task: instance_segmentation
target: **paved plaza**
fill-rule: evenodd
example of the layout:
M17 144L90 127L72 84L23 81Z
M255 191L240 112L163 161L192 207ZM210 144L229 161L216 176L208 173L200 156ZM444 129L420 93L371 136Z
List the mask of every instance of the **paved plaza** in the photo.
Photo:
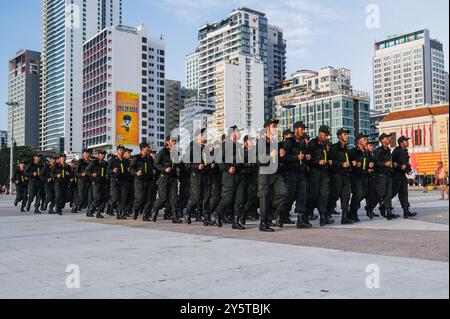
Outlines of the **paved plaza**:
M449 298L449 201L438 201L439 193L424 194L416 191L410 193L413 210L419 213L418 219L410 220L399 219L391 222L381 219L370 221L363 216L361 224L348 226L335 225L321 229L315 222L312 230L301 230L288 226L272 234L258 232L258 224L251 224L246 231L232 231L228 225L221 229L214 227L206 228L199 224L187 225L176 225L163 221L156 224L130 220L118 221L110 217L103 220L89 219L82 214L72 215L67 209L64 216L24 214L18 214L11 197L0 198L0 298L189 298L250 299L283 298L291 299L304 298ZM67 280L79 270L79 288L68 289ZM399 202L395 199L396 212L400 214Z

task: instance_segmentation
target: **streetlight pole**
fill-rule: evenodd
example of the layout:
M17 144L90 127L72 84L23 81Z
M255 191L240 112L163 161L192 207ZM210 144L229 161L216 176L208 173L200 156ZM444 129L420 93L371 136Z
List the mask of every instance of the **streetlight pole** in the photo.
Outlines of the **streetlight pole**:
M13 174L14 148L14 108L19 106L20 104L17 102L7 102L6 105L11 108L11 135L10 139L11 143L10 150L10 173L9 175L10 183L9 192L11 196L12 194L13 189L13 185L12 178Z

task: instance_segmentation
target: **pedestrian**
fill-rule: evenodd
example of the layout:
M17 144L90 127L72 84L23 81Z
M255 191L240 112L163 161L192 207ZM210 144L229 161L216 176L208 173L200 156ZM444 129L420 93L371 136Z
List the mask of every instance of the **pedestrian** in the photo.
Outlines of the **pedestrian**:
M45 186L45 203L41 207L41 211L47 211L48 208L48 213L52 215L55 214L54 207L55 209L55 187L54 180L51 175L51 172L55 166L57 159L57 155L52 155L48 163L46 164L42 173L42 179Z
M441 195L441 200L445 200L445 193L447 193L447 199L449 199L450 198L449 194L448 183L448 173L446 169L444 167L443 162L439 162L438 164L438 168L436 170L436 175L435 186L438 187Z

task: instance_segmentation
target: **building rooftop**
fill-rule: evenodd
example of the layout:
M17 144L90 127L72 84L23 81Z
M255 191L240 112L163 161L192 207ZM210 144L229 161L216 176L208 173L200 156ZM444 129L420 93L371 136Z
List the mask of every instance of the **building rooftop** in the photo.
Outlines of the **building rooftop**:
M429 116L433 116L449 114L449 105L434 106L431 106L419 108L411 110L401 111L397 112L393 112L385 116L382 122L401 120L403 119L421 117Z

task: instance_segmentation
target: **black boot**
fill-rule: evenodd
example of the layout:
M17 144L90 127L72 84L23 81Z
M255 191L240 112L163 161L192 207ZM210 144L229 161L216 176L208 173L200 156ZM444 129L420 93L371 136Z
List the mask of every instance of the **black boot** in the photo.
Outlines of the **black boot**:
M158 218L159 212L159 210L153 209L151 213L151 220L156 223Z
M35 214L41 214L41 210L40 212L39 207L35 207L34 215Z
M298 219L297 224L297 228L300 229L308 229L312 228L312 225L310 223L306 213L300 213Z
M104 219L104 216L102 215L102 211L98 211L100 212L97 212L96 217L98 219Z
M335 221L336 220L332 219L331 215L325 215L325 221L327 225L331 225L335 223Z
M385 208L384 207L380 207L379 209L380 213L383 218L387 218L387 213Z
M88 207L87 210L86 217L92 218L93 216L94 218L94 213L92 209Z
M119 211L117 211L116 214L116 219L119 220L125 220L127 219L124 213L125 212Z
M370 209L366 207L366 213L369 219L373 220L374 218L374 214L373 210Z
M61 209L57 209L56 213L60 216L64 215L63 214Z
M262 232L275 232L275 230L270 227L269 223L268 223L264 221L260 223L259 230Z
M22 206L20 211L21 213L25 213L26 211L25 212L25 208L26 207Z
M277 215L275 225L276 223L276 227L282 228L284 227L283 218L283 214L280 212L278 212Z
M26 210L28 213L31 209L31 203L28 203L26 206Z
M223 223L222 216L221 216L216 212L214 216L215 218L215 223L217 227L221 228L223 227Z
M145 222L149 222L151 221L152 213L153 212L146 211L144 213L143 211L143 216L142 218L144 219L141 219Z
M348 211L344 210L342 211L342 215L341 224L344 225L351 225L355 223L349 218L349 214Z
M206 214L205 212L205 219L203 225L203 226L207 227L213 225L211 218L211 213L207 212Z
M72 214L76 214L78 212L78 208L77 205L73 205L72 208L71 212Z
M412 213L408 210L410 209L404 209L404 218L406 219L413 218L417 216L417 213Z
M191 212L188 210L186 210L185 216L185 220L188 225L191 225L192 223L191 216Z
M182 222L183 221L179 219L177 214L175 213L177 212L173 212L172 215L172 224L181 224Z
M240 220L239 216L235 216L234 219L232 226L232 229L237 230L245 230L245 226L244 228L240 223L239 218Z
M133 220L137 220L139 216L139 210L134 210L133 213Z

